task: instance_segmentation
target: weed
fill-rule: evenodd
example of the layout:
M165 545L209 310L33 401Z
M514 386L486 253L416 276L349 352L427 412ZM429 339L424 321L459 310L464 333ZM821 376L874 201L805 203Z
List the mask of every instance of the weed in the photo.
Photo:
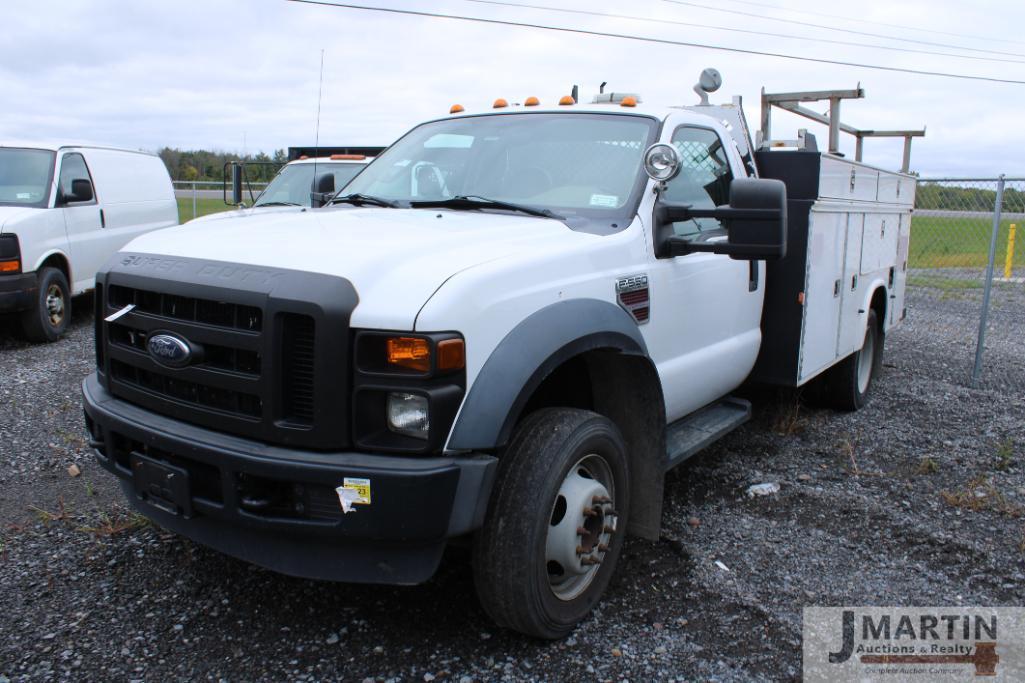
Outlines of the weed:
M90 481L86 481L85 484L86 492L87 496L91 497L95 497L95 489Z
M996 453L998 461L994 467L1000 471L1005 471L1013 465L1014 453L1014 440L1009 438L1003 441L998 445Z
M944 502L950 506L975 512L986 510L990 510L1011 518L1019 518L1025 515L1025 509L1008 501L992 481L986 475L979 475L968 482L963 489L955 491L943 490L940 495Z
M771 428L773 432L786 436L790 436L802 433L806 426L806 418L801 415L801 404L799 394L788 397L780 396L776 409L773 414Z
M135 512L124 514L116 512L111 516L104 512L100 514L99 521L95 526L81 526L77 530L103 537L110 537L143 528L151 524L145 516Z
M924 456L920 460L916 469L916 474L923 475L935 474L940 470L939 465L932 457Z
M59 497L57 502L58 506L57 512L51 512L35 506L29 506L29 509L34 511L38 519L48 526L52 522L65 522L71 520L71 511L66 508L62 497Z

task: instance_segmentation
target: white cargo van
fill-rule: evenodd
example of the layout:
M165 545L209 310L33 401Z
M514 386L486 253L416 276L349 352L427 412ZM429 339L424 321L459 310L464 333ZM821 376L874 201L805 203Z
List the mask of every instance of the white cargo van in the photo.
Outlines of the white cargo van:
M154 154L105 147L31 143L17 144L0 142L0 313L20 313L25 334L33 341L55 341L65 330L70 319L71 297L93 289L95 274L108 258L133 238L145 232L178 224L177 205L168 173L162 161Z

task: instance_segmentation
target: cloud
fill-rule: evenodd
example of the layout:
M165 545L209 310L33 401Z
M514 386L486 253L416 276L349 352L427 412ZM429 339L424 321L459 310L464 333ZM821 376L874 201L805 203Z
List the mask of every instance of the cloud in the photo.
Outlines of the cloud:
M496 96L517 100L533 94L552 102L576 83L587 97L605 80L611 89L641 92L646 102L663 105L695 102L691 87L704 66L717 66L726 80L719 98L741 93L751 125L757 125L760 87L775 91L865 87L868 99L843 103L844 121L863 128L928 128L928 137L913 144L913 167L926 175L1025 173L1025 133L1017 122L1025 101L1023 86L978 83L537 30L321 7L273 0L239 2L184 0L168 3L7 0L0 35L0 138L85 139L150 150L165 146L257 151L312 143L315 137L320 50L325 60L319 141L333 145L386 144L419 121L445 114L454 101L470 108L487 107ZM982 12L974 6L937 7L929 2L872 2L856 7L860 19L901 25L903 29L819 16L812 12L855 13L855 9L797 0L789 12L732 0L717 7L901 37L897 42L650 0L626 5L605 0L567 2L533 0L537 4L765 31L948 52L951 48L910 42L914 40L1009 52L1002 58L1025 62L1025 44L999 41L1025 18L1025 6L1010 1ZM430 10L779 52L916 69L994 75L1025 80L1025 64L985 62L830 45L658 23L509 8L450 0L430 4ZM865 159L886 166L900 165L900 141L868 140ZM798 127L810 127L825 144L825 129L786 115L774 115L775 135L794 138ZM427 5L371 0L380 6L419 7ZM915 30L923 25L961 37ZM853 142L846 138L843 149L853 153Z

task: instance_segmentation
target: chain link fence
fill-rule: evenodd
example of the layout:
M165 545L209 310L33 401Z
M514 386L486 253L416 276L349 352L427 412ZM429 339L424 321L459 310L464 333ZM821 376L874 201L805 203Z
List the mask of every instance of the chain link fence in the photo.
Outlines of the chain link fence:
M220 181L173 181L174 192L179 206L179 220L183 222L208 214L232 209L233 207L225 203L224 184ZM265 182L252 182L244 185L244 193L247 204L251 204L252 200L249 196L250 186L255 197L269 184ZM227 195L230 202L230 186Z
M921 351L936 354L951 382L1004 391L1025 391L1025 179L928 179L919 181L912 223L908 260L907 296L908 324L922 329L930 347Z

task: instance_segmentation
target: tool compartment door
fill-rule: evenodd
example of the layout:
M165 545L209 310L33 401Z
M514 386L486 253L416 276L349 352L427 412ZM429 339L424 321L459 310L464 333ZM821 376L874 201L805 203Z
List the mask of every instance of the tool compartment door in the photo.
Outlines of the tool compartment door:
M836 358L837 339L840 321L842 280L844 269L844 252L847 218L847 213L812 209L810 218L805 287L804 320L802 332L799 377L799 383L806 381L833 363Z
M862 346L864 338L866 315L861 308L864 302L864 279L860 277L863 233L865 213L850 213L847 220L846 243L844 263L844 272L840 329L836 352L836 358L844 358Z

